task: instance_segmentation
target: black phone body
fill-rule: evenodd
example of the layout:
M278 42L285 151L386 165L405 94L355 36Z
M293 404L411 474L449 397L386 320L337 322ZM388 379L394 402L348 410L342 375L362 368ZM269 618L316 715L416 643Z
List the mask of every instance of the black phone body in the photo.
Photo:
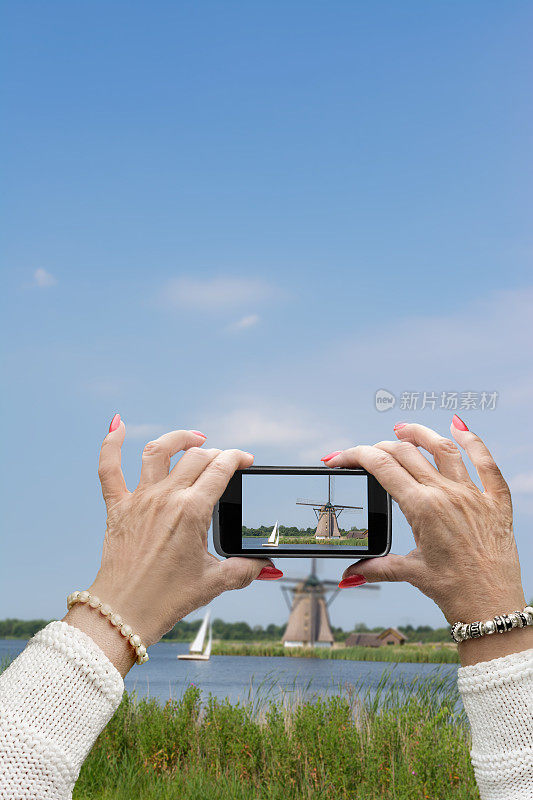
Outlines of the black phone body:
M390 551L392 530L391 497L374 477L362 469L350 469L321 467L253 466L235 473L215 508L213 516L213 535L216 552L221 556L302 558L307 557L336 558L359 558L383 556ZM313 499L298 498L298 490L303 486L313 492ZM359 515L349 531L342 527L350 514ZM264 524L258 525L256 506L264 507ZM279 508L280 496L284 496L285 510ZM290 525L276 517L284 515L289 517ZM249 513L256 521L248 526ZM289 483L291 476L295 476L293 488ZM301 507L296 511L292 506Z

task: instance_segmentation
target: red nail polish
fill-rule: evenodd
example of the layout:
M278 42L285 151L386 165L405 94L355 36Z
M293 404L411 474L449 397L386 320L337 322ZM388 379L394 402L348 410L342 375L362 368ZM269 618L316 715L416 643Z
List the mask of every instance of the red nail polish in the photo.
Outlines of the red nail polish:
M120 414L116 413L118 414L115 414L111 421L109 428L109 432L113 432L114 431L119 427L121 420Z
M204 437L202 438L207 438L207 436L203 433L199 431L195 430L191 430L192 433Z
M458 415L454 415L452 421L453 426L459 430L464 431L469 431L469 429L465 423L461 419Z
M341 580L339 584L339 588L347 588L359 586L364 584L367 582L365 576L358 574L353 574Z
M406 426L407 423L403 422L401 422L395 424L393 430L395 431L400 429Z
M256 579L259 580L277 580L283 576L283 572L276 568L272 566L263 567Z
M320 459L321 461L326 462L330 460L341 453L343 451L335 451L325 456Z

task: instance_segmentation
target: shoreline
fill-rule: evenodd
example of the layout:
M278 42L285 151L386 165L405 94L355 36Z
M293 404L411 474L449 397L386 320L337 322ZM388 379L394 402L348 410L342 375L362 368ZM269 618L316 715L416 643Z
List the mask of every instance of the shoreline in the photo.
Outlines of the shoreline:
M441 643L417 645L383 646L378 648L357 646L353 647L313 648L296 647L292 648L286 648L281 644L233 642L220 641L213 642L212 655L220 656L310 658L336 660L368 661L388 663L433 663L460 664L456 646Z

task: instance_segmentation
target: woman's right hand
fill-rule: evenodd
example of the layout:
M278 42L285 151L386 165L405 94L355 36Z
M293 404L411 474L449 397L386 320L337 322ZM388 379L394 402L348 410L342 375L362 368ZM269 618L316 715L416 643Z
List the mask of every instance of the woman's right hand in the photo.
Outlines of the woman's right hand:
M183 430L173 431L146 445L142 457L142 466L139 484L133 492L128 491L121 469L121 449L126 430L123 422L115 419L101 447L99 474L107 510L107 526L100 569L89 591L121 616L148 645L155 643L182 618L227 590L244 588L255 579L272 580L282 576L268 559L232 558L221 561L207 551L207 535L214 507L235 471L252 465L253 455L239 450L203 449L204 435L194 431ZM93 611L76 604L64 620L85 630L106 650L99 639L105 634L110 647L115 647L120 640L107 621ZM170 471L171 457L182 450L186 451ZM124 657L120 656L120 669L124 674Z
M363 559L344 572L344 585L353 586L366 581L408 581L438 604L449 623L491 619L495 615L522 609L525 605L517 549L513 533L511 496L507 485L485 444L455 416L451 428L452 437L466 452L476 469L485 491L480 491L470 478L458 448L453 441L422 425L401 423L394 428L399 441L383 441L373 446L358 446L324 459L328 467L362 467L375 476L398 503L412 529L416 546L409 554ZM518 628L502 636L488 636L460 643L462 663L471 663L533 646L533 628ZM435 467L422 454L419 448L426 450L434 459Z

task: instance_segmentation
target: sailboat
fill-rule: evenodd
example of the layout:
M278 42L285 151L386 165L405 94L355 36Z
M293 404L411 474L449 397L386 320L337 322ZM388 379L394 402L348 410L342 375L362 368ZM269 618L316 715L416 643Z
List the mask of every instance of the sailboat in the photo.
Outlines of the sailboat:
M194 640L189 647L189 653L185 654L178 654L177 657L180 660L195 660L206 661L210 658L212 643L212 627L210 623L210 611L208 610L205 616ZM207 644L204 649L207 631L209 630Z
M263 547L279 547L279 524L277 520L275 525L267 541L262 544Z

